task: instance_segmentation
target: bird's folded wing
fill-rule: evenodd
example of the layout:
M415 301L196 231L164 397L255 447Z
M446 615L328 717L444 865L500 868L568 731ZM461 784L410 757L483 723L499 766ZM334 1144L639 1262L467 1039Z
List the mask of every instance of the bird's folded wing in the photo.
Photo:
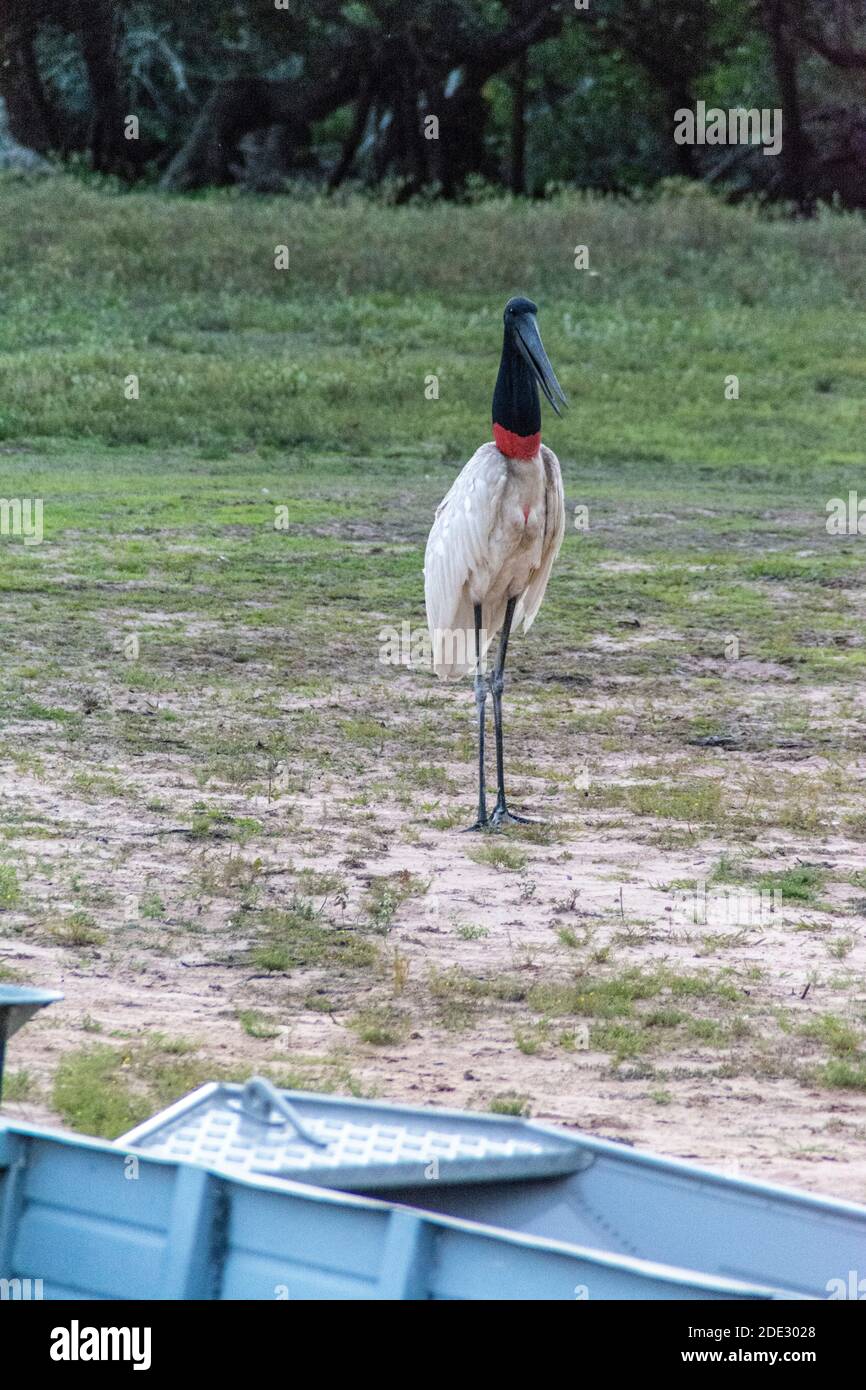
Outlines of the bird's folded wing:
M530 628L542 603L553 564L561 546L565 529L565 502L559 462L555 454L546 446L542 446L542 456L545 468L545 531L540 565L530 579L522 596L516 617L518 622L522 619L524 633Z
M482 576L490 564L489 542L498 514L498 506L506 478L502 457L493 443L482 446L464 467L437 510L425 552L425 593L428 621L434 644L436 631L445 632L466 624L468 597L464 587L471 575ZM472 622L471 605L468 610L468 622Z

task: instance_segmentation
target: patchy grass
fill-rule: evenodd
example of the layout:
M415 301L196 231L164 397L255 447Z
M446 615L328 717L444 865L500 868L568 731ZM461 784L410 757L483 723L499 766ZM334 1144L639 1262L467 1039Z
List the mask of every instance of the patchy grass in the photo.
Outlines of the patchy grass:
M269 908L256 915L262 927L261 940L252 953L254 963L265 970L285 973L297 968L310 967L364 970L371 968L378 960L378 948L357 930L335 925L314 908L311 901L295 897L287 909Z
M555 1015L573 1014L594 1018L614 1018L631 1016L636 1003L667 996L687 1000L714 999L730 1003L740 999L740 992L727 976L693 975L677 974L665 969L650 971L637 967L632 967L607 977L580 979L574 983L555 985L541 984L533 987L528 996L531 1004L541 1013ZM651 1026L658 1026L666 1017L664 1011L656 1009L650 1017ZM671 1010L667 1017L681 1017L675 1010Z
M59 1062L55 1075L53 1089L53 1106L66 1125L94 1135L114 1138L146 1117L149 1112L149 1102L146 1094L135 1096L123 1073L124 1062L114 1047L100 1046L69 1054Z
M20 903L22 895L16 869L10 864L0 864L0 910L11 909Z
M526 1118L531 1113L528 1097L509 1092L505 1092L491 1098L487 1108L492 1114Z
M38 1092L38 1088L34 1077L25 1067L15 1071L5 1071L3 1079L3 1100L9 1103L20 1103L33 1100Z
M405 1013L389 1005L370 1005L353 1016L349 1021L349 1025L357 1035L361 1042L379 1046L393 1045L404 1041L409 1031L410 1021Z
M469 857L476 863L482 865L489 865L503 872L521 873L525 868L528 862L528 857L525 853L505 844L495 843L478 847L470 852Z
M863 1033L842 1019L832 1014L825 1014L803 1026L802 1030L803 1036L814 1039L830 1050L837 1057L850 1058L859 1053L866 1038Z
M378 876L372 879L369 887L362 900L362 907L368 916L371 927L378 931L387 931L391 925L401 903L412 897L425 894L430 884L405 870L386 876Z
M253 1038L264 1040L269 1040L279 1036L280 1029L259 1010L239 1010L237 1016L244 1033Z
M93 1044L68 1053L60 1060L54 1077L52 1102L56 1111L69 1127L111 1139L208 1080L244 1081L253 1073L252 1065L242 1062L228 1066L215 1063L201 1044L152 1032L148 1039L122 1044ZM362 1091L340 1057L296 1058L294 1067L266 1065L255 1068L278 1085L289 1089Z
M97 925L95 918L88 912L83 909L77 909L67 915L61 920L51 926L50 931L54 939L63 946L76 947L99 946L105 941L105 934Z
M866 1090L866 1059L861 1059L855 1062L840 1058L833 1058L820 1068L818 1074L818 1079L821 1084L830 1088L848 1090L862 1091Z

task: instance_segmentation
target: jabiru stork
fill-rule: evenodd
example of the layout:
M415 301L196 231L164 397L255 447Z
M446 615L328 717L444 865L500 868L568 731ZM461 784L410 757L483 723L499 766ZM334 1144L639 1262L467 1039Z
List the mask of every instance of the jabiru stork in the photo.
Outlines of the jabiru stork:
M483 444L464 467L436 511L425 552L425 599L436 674L441 680L461 676L473 666L478 729L478 815L470 831L528 821L508 808L504 780L502 714L504 668L512 622L522 620L524 633L529 629L540 607L565 530L565 506L560 466L554 451L542 444L539 386L558 416L567 402L544 349L536 322L537 306L527 298L510 298L504 309L504 342L493 398L493 441ZM493 700L497 770L497 800L491 816L487 814L484 751L487 689ZM485 655L497 632L501 634L495 664L488 680L485 676Z

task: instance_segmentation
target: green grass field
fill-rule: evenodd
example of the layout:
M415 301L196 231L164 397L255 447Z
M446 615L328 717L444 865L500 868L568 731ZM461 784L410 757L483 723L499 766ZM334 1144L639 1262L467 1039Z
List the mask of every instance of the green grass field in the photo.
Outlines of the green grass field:
M12 1054L12 1099L25 1113L111 1134L208 1076L263 1072L294 1084L531 1113L860 1198L866 1197L866 1007L864 1003L864 574L861 536L827 534L827 502L862 485L866 223L834 213L797 225L722 206L700 190L629 205L596 198L386 208L373 202L126 194L62 177L0 184L0 497L43 500L44 543L0 535L2 762L0 768L0 976L60 985L68 1000L27 1031ZM588 530L571 525L536 627L513 645L505 703L514 800L546 821L527 835L462 840L474 806L471 686L441 688L427 670L381 662L384 629L424 626L422 551L434 506L488 430L504 300L518 291L535 297L547 350L573 405L565 420L545 419L545 438L561 457L569 510L588 508ZM715 904L778 889L777 909L758 923L678 910L704 881ZM589 270L574 269L575 246L589 246Z

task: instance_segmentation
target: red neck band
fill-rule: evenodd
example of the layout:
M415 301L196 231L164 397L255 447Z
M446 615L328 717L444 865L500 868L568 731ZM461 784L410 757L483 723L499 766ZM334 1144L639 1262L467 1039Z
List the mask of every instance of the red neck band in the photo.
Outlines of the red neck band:
M541 431L528 436L519 435L494 422L493 427L494 440L500 452L509 457L525 460L531 459L539 452L541 444Z

